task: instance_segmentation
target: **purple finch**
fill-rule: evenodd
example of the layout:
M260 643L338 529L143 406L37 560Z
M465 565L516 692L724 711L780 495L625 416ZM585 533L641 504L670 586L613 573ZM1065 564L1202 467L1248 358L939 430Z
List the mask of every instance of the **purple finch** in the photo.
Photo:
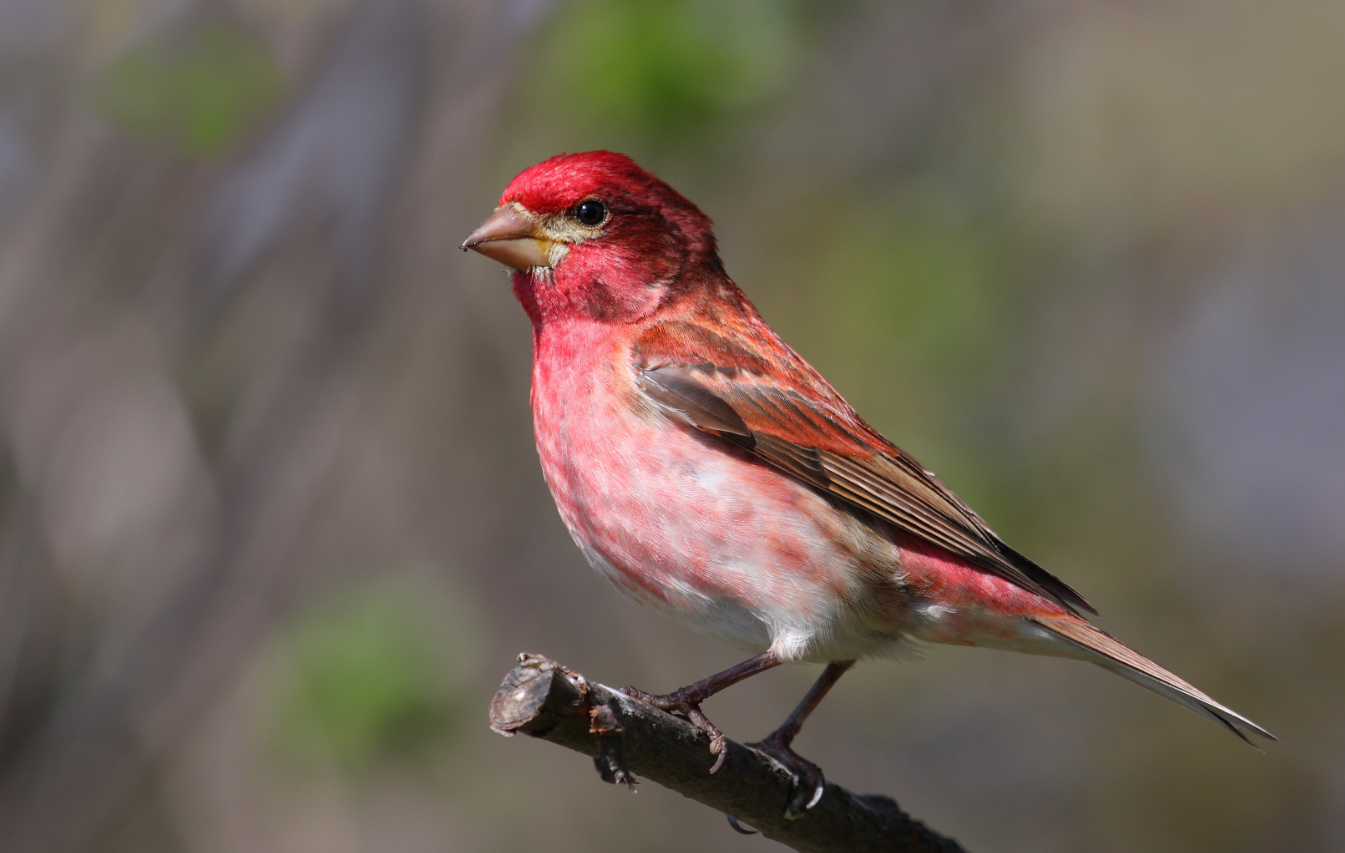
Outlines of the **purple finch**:
M705 698L753 674L786 662L824 662L827 670L786 722L758 746L792 770L801 781L787 813L796 817L823 794L822 773L789 747L804 720L839 677L858 659L887 656L915 641L978 646L1087 660L1182 704L1242 737L1271 734L1091 625L1081 614L1097 612L1073 588L1004 543L981 518L929 471L869 426L823 378L769 327L721 266L710 219L692 203L621 154L594 152L553 158L521 172L504 191L496 212L462 244L513 268L513 289L533 324L532 408L540 462L564 523L592 566L626 595L698 631L756 655L742 664L664 696L627 691L698 724L722 764L724 737L699 709Z

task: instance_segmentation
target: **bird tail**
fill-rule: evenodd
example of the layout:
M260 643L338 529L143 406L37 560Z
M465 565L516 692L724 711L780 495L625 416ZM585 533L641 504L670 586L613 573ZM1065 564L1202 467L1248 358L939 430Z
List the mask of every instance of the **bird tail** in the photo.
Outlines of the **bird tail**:
M1221 725L1249 744L1249 733L1274 741L1278 739L1262 727L1214 700L1190 684L1137 653L1106 633L1076 616L1037 616L1034 621L1058 636L1083 650L1085 658L1110 671L1184 706Z

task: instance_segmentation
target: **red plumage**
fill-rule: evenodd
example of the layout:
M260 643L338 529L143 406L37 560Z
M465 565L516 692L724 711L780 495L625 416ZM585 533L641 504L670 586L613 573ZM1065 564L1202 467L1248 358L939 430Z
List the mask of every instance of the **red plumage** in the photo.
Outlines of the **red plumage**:
M533 409L540 460L562 517L589 561L622 591L699 631L757 654L749 663L666 697L650 697L701 722L718 748L718 732L698 710L702 698L752 672L789 660L833 662L823 679L791 720L763 745L805 777L821 774L787 749L798 725L848 664L861 657L891 655L911 640L987 646L1090 660L1174 699L1242 735L1268 733L1088 624L1079 611L1095 612L1076 591L1008 546L935 476L868 425L820 375L777 336L721 267L710 220L692 203L621 154L593 152L555 157L522 172L505 191L496 214L464 244L516 267L513 287L534 325Z

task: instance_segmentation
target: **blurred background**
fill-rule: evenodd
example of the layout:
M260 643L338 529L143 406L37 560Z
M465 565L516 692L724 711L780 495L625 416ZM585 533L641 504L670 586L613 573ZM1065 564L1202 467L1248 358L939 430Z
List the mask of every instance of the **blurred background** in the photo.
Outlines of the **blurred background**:
M964 649L930 649L919 662L867 664L843 680L803 732L798 748L851 790L884 793L974 851L1345 851L1345 4L1316 0L1102 4L1077 0L632 2L599 0L0 0L0 849L8 851L249 851L776 850L772 842L734 835L721 816L646 782L636 796L599 782L585 757L488 731L486 705L519 650L545 653L605 683L666 691L737 662L739 656L631 606L587 568L559 521L536 464L528 405L529 327L499 267L456 248L516 172L558 151L625 150L716 218L726 265L773 325L869 418L962 494L1011 543L1078 587L1102 610L1101 625L1281 736L1261 754L1183 709L1083 664ZM780 722L819 671L802 666L755 677L706 706L731 738L756 740Z

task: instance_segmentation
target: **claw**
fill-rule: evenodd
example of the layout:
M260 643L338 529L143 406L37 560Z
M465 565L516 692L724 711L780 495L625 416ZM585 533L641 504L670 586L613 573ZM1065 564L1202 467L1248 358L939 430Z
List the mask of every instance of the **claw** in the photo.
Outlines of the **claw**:
M726 815L727 820L735 832L744 835L749 835L758 834L760 831L753 829L747 829L742 826L734 815Z
M707 775L714 775L721 769L725 762L727 757L727 750L721 749L714 763L709 769ZM712 743L712 754L714 754L714 747Z

